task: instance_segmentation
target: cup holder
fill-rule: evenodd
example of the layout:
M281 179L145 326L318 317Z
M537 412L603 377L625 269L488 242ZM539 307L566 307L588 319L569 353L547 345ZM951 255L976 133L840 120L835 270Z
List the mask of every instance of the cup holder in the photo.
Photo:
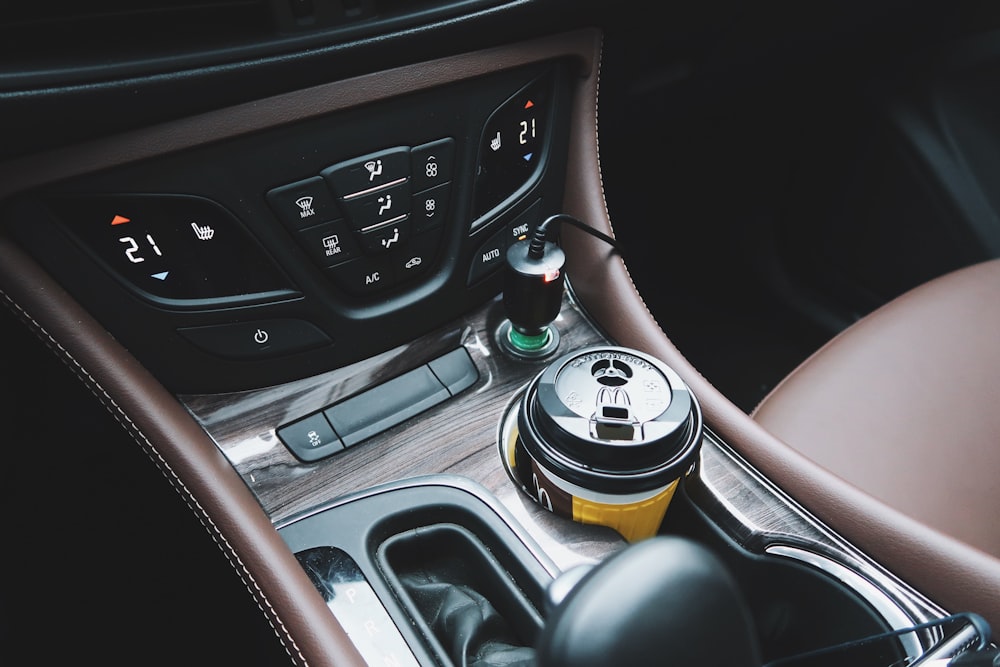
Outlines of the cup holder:
M753 553L737 544L703 513L688 497L682 488L675 498L660 532L691 537L709 547L726 565L737 580L754 620L764 664L887 633L892 629L881 615L854 590L826 573L804 563L780 556ZM788 667L833 667L846 664L882 666L904 664L907 658L898 638L890 637L883 640L868 642L846 653L839 651L788 662Z

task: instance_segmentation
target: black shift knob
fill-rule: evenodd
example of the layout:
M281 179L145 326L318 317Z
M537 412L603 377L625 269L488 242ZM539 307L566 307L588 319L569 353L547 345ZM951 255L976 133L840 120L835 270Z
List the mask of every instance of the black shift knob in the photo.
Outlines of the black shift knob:
M609 665L644 665L661 664L673 667L760 667L761 659L751 615L731 573L711 551L695 542L676 536L659 536L633 544L589 571L550 615L537 644L538 667L605 667Z

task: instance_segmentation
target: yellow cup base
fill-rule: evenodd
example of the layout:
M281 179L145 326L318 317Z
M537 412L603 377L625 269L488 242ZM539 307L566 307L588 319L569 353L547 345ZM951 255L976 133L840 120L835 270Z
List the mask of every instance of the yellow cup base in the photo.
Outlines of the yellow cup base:
M630 542L650 537L656 534L679 483L679 478L654 497L624 506L589 501L573 496L573 519L581 523L603 525L614 529Z

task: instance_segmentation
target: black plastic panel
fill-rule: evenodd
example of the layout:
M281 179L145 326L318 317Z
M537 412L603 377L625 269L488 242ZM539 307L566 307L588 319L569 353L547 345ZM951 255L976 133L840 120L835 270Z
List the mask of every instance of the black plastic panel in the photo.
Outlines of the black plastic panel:
M175 393L204 393L249 389L309 376L369 357L415 338L494 297L501 290L500 262L481 262L487 238L502 238L561 209L568 132L567 118L572 71L568 63L556 62L507 71L120 167L16 197L2 214L4 224L66 288ZM133 235L145 262L130 262L126 252L132 245L107 235L84 241L62 227L64 216L56 216L41 204L55 199L111 195L116 197L180 195L210 201L233 216L233 224L245 229L260 255L237 273L262 283L249 289L211 289L205 293L157 293L147 283L157 280L129 273L136 266L152 266L154 256L144 234ZM496 205L476 216L473 201L480 145L491 116L528 86L545 88L545 141L538 145L532 172L506 181ZM407 217L358 228L345 205L351 193L330 185L329 168L399 154L401 177L410 188ZM284 355L218 355L179 330L292 320L308 323L332 341L324 346L305 345ZM176 223L197 245L197 231L186 219ZM281 280L266 278L274 266ZM284 289L259 292L277 282Z
M409 419L455 396L475 384L479 378L479 374L466 349L460 347L435 359L428 363L372 387L291 424L278 428L277 433L282 442L301 460L314 461L352 447Z
M272 296L296 296L291 282L230 213L209 199L188 196L139 194L118 196L53 198L48 203L66 230L101 263L126 286L145 298L168 305L198 305L213 301L262 300Z

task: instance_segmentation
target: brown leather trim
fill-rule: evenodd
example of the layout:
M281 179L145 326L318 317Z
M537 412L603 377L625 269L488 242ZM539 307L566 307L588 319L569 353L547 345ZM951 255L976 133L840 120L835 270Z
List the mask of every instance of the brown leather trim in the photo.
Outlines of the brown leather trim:
M792 372L751 413L754 419L807 457L914 518L996 557L1000 556L1000 534L995 521L1000 494L996 479L1000 463L1000 413L994 409L1000 390L996 371L1000 363L996 334L1000 327L1000 303L994 298L1000 281L1000 259L962 268L908 291L845 330Z
M803 506L909 584L951 612L976 611L996 627L1000 627L1000 560L929 528L888 507L810 461L762 428L706 380L682 355L646 307L630 277L625 263L604 243L572 227L563 226L563 243L567 253L567 277L579 301L616 343L653 353L674 368L690 386L702 404L706 425ZM564 205L567 213L606 233L613 233L600 176L597 105L600 69L578 83L574 108L567 186ZM664 275L666 280L699 280L699 276Z
M209 437L178 402L155 379L32 260L5 238L0 237L0 297L54 350L118 420L155 463L209 531L260 606L294 663L304 665L365 665L329 609L241 479Z

